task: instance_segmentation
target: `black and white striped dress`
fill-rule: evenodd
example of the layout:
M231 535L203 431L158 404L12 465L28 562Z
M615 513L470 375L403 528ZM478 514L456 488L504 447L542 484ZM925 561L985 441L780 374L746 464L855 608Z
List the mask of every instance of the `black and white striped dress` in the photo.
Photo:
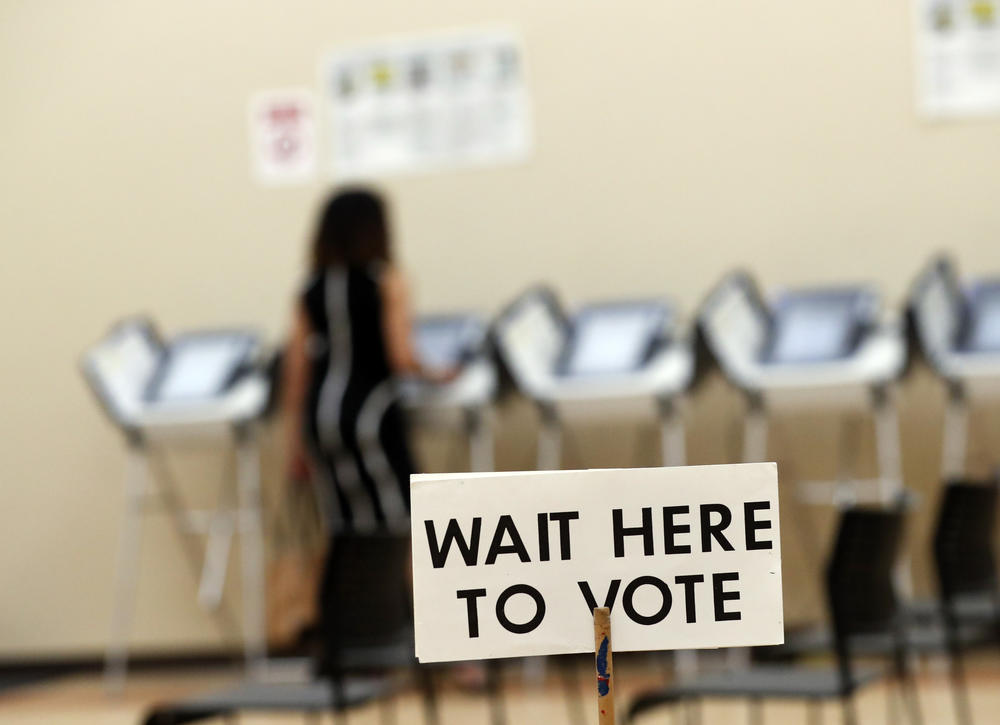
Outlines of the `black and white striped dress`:
M382 324L382 307L379 289L379 266L367 268L331 267L309 281L302 297L312 332L307 348L313 370L306 408L305 434L318 470L334 491L327 505L332 531L361 531L406 527L409 519L409 476L414 469L407 441L403 415L398 404L395 383L387 360Z

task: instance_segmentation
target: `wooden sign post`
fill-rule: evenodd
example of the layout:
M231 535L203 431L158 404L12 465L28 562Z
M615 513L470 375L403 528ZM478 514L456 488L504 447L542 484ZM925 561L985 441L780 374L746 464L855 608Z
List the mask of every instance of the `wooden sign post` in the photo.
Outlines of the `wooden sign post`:
M594 623L595 647L596 681L597 687L598 719L599 725L615 725L614 689L610 616L610 610L607 606L593 609Z

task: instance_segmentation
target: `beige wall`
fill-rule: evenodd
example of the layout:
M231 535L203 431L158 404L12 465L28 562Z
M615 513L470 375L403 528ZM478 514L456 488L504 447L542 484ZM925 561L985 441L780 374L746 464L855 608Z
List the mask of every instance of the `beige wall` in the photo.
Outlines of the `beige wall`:
M74 366L78 354L121 314L147 310L168 330L246 322L279 337L299 274L310 217L327 182L287 189L260 188L250 181L245 124L247 97L256 89L315 84L319 54L338 44L391 34L505 23L520 29L525 42L535 109L536 153L526 165L403 178L386 183L395 202L400 249L422 309L468 307L491 311L530 280L549 279L571 299L670 291L689 311L713 280L733 263L750 264L770 286L840 279L872 279L897 301L920 261L933 249L949 246L967 268L1000 270L1000 126L994 120L932 126L915 118L908 0L817 2L550 1L318 2L7 0L0 5L0 236L5 254L0 269L4 348L0 424L0 656L96 652L105 640L123 468L122 442L94 406ZM144 648L214 645L216 636L193 604L192 586L165 525L157 524L147 536L135 641ZM907 402L908 472L927 481L936 462L937 388L923 377ZM740 410L718 384L694 410L694 461L718 460L731 427L720 415ZM212 471L209 456L182 460L192 491L206 490ZM625 439L601 448L591 466L628 453ZM502 464L522 465L508 439Z

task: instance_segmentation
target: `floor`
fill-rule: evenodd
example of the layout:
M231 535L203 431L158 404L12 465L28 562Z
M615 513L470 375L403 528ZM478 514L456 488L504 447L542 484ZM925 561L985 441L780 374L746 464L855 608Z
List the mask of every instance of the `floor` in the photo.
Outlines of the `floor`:
M59 725L71 723L92 723L119 725L139 723L144 712L153 703L225 686L239 677L232 670L213 670L133 673L122 696L110 697L104 692L100 677L94 674L68 676L0 693L0 722L4 725ZM541 680L545 684L528 686L520 666L509 670L504 687L509 724L549 725L572 722L563 683L550 666ZM978 725L1000 724L1000 658L991 656L974 659L970 664L969 680L974 720ZM948 725L955 723L950 692L941 660L922 661L919 678L920 703L926 725ZM442 724L489 723L487 704L483 696L465 692L446 682L442 688L441 708ZM616 665L616 692L620 714L634 693L657 682L661 666L646 657L634 656ZM863 691L857 700L860 723L889 723L887 688L877 685ZM732 725L748 722L748 709L743 703L711 700L704 703L702 723ZM767 702L764 706L764 722L777 725L807 722L806 705L793 702ZM573 669L587 725L597 724L596 710L591 696L586 661L580 658ZM415 694L406 690L395 701L398 724L422 723L420 702ZM244 725L257 725L304 722L298 715L245 715L238 721ZM375 725L380 722L379 707L369 706L351 712L347 721L353 725ZM662 710L639 719L636 723L683 723L683 719ZM824 723L840 723L839 708L832 704L824 707Z

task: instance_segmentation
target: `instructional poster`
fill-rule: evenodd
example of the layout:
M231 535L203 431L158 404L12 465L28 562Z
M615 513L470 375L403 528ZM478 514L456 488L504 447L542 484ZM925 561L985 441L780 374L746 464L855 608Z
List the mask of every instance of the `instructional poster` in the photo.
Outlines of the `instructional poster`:
M507 30L446 35L373 44L332 53L323 65L323 81L328 102L333 173L337 178L368 177L379 174L421 171L456 165L501 163L522 160L530 151L530 118L521 47L515 35Z
M921 112L929 116L944 117L974 116L1000 113L1000 0L915 0L917 37L918 104Z
M314 94L306 90L293 89L260 92L252 96L250 103L250 146L253 175L261 184L280 184L309 181L315 174L317 163L317 129Z

